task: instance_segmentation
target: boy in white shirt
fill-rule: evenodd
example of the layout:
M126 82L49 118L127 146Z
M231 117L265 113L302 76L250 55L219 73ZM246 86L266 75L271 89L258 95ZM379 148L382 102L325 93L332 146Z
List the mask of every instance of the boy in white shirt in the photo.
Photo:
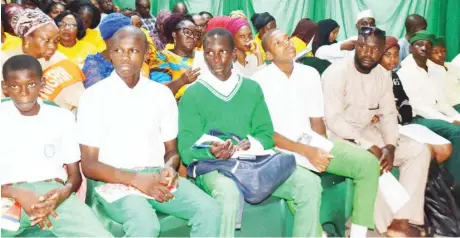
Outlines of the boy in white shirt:
M324 109L322 87L319 73L313 68L293 62L296 51L287 34L280 30L275 30L267 33L263 38L262 43L268 60L274 62L257 73L251 78L260 84L273 122L275 132L274 137L275 146L291 153L295 153L305 160L310 162L319 172L326 172L351 178L356 186L354 192L354 197L360 197L359 201L354 199L351 232L350 237L365 237L368 228L374 229L373 213L377 194L379 171L379 162L373 155L364 149L354 146L338 140L330 142L332 149L328 150L320 145L314 143L314 141L326 140L326 129L323 121ZM311 137L310 144L299 142L304 137Z
M68 237L72 236L83 237L93 236L98 237L105 237L112 236L103 227L89 207L79 200L74 194L79 188L82 180L79 167L80 155L79 147L74 134L75 124L73 114L67 110L45 104L38 98L41 85L43 85L42 76L42 69L39 62L33 57L26 55L16 55L6 61L3 67L3 77L5 82L2 86L3 91L12 97L1 104L0 113L0 129L1 133L0 142L0 171L2 199L7 198L14 199L21 204L22 210L19 231L0 230L3 237L20 235L27 228L39 225L43 230L47 228L56 236ZM64 168L63 165L67 165L67 174Z
M128 26L118 30L112 38L109 48L114 71L110 76L89 88L81 98L77 121L78 127L78 139L81 145L83 171L88 178L96 180L95 187L110 183L131 186L155 199L148 199L142 196L130 195L111 203L106 201L103 197L96 195L97 200L103 207L109 218L122 224L126 237L157 237L160 233L160 225L156 210L188 221L191 228L190 237L218 237L222 211L218 203L185 178L179 178L176 172L180 164L180 158L177 151L178 115L177 104L171 91L164 85L150 80L140 75L143 62L149 56L147 39L142 31L134 26ZM171 186L178 189L174 192L170 191Z

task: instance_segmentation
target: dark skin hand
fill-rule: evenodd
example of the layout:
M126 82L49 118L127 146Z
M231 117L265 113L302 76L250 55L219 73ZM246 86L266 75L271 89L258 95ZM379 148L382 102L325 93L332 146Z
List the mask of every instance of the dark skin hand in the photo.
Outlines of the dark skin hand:
M67 166L68 179L66 185L62 187L50 190L45 194L40 196L31 191L17 188L7 187L4 189L12 189L16 197L12 197L19 201L19 202L29 216L31 222L31 226L35 226L37 224L43 229L47 227L51 228L52 225L48 216L59 217L55 210L63 202L74 192L78 190L82 182L80 171L79 162L75 163L69 164ZM5 188L2 185L2 190Z
M228 140L223 143L215 142L212 143L210 149L211 154L217 159L225 160L230 158L232 156L236 149L237 148L233 145L231 140Z
M20 203L22 207L29 217L31 221L31 226L35 225L35 224L39 224L40 228L44 229L47 227L51 228L52 225L48 217L50 214L56 218L58 214L50 213L49 209L36 207L36 204L40 204L40 195L37 194L29 190L24 189L11 186L2 185L1 189L2 197L14 199ZM33 220L41 220L33 224Z
M172 193L168 189L167 185L172 177L172 184L177 184L177 175L176 168L178 168L180 160L178 156L170 156L167 162L165 161L165 172L144 174L126 171L111 166L103 163L98 160L99 148L84 145L80 145L82 153L82 166L83 172L88 178L109 183L117 183L135 187L136 188L147 195L152 197L159 202L166 202L174 197ZM175 139L171 141L165 142L165 150L167 151L166 155L170 154L172 150L176 150L176 141Z
M197 79L200 74L200 68L195 68L197 69L188 69L176 80L174 80L165 84L171 90L173 94L176 94L179 90L179 89L185 85L191 84L192 83Z
M395 154L395 149L396 149L394 145L386 145L386 146L382 148L382 156L381 156L379 161L380 161L381 168L383 172L391 172L391 170L393 167L394 160Z

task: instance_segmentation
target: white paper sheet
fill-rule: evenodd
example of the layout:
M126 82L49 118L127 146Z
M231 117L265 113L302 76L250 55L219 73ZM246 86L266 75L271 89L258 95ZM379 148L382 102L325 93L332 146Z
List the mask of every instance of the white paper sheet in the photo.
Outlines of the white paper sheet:
M387 203L390 207L393 213L397 213L410 199L409 195L404 188L394 176L390 173L386 172L381 175L379 179L379 191L381 192Z
M232 158L236 158L245 157L254 156L271 155L275 153L273 150L264 150L263 145L256 139L249 135L247 136L249 141L251 146L248 150L244 151L236 151L232 156Z
M319 148L329 153L332 149L334 145L331 141L327 139L313 131L309 131L304 133L305 134L301 137L308 137L311 139L307 140L301 140L298 142L306 144L310 146ZM284 151L284 152L294 154L294 155L296 159L297 165L308 169L315 172L319 172L319 170L311 164L311 162L305 157L299 154L292 152L287 151L285 150L281 150Z
M95 188L95 191L105 200L109 203L111 203L129 195L136 195L146 197L144 198L155 200L154 198L147 195L143 193L137 189L133 187L128 186L121 184L112 184L109 183L105 184ZM172 193L176 191L176 188L171 188L170 190Z
M416 124L412 124L408 125L404 125L404 126L399 125L399 133L408 137L421 143L427 144L440 145L450 144L450 142L446 139L438 135L424 126Z

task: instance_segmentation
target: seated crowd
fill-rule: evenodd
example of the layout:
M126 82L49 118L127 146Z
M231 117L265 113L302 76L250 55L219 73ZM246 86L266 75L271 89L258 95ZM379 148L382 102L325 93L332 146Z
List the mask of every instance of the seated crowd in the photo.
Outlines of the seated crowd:
M330 18L317 22L307 18L300 20L291 36L277 28L276 19L267 12L254 14L249 21L242 11L235 11L229 16L213 16L207 12L189 14L185 3L177 3L172 10L161 10L156 17L150 15L150 0L135 0L136 9L119 9L111 0L29 1L22 4L2 4L2 101L0 109L0 176L2 199L14 199L23 207L19 230L1 229L2 236L18 236L31 227L47 228L56 236L113 236L79 196L86 180L91 181L90 191L107 184L120 184L135 188L149 197L130 195L111 203L98 194L96 200L109 218L122 225L126 236L158 237L161 233L157 211L187 220L193 237L233 237L238 226L238 216L243 203L239 183L216 169L192 179L186 179L186 167L206 161L230 161L238 151L251 151L254 140L266 150L274 149L310 163L314 169L297 165L291 175L272 192L272 196L294 202L295 209L292 235L296 237L319 237L324 235L320 222L320 212L322 188L320 174L324 172L350 178L354 185L350 237L365 237L369 229L393 237L418 237L423 235L425 192L431 159L443 165L460 182L460 62L459 57L451 63L446 62L445 40L426 31L427 21L417 14L408 16L405 23L407 34L399 41L378 28L371 9L361 12L356 19L357 36L337 42L340 25ZM399 168L399 181L411 199L397 212L392 212L379 187L379 175L392 171L393 167ZM195 143L211 131L219 131L230 137L198 147ZM331 144L330 150L313 142L323 140Z

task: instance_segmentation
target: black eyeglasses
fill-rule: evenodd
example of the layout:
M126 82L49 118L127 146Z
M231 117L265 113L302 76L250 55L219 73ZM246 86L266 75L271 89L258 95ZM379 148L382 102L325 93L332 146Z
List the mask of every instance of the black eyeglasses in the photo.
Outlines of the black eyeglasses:
M202 34L201 32L190 30L192 29L186 28L181 28L178 30L182 31L183 34L187 37L193 38L197 40L201 38Z
M381 36L385 37L386 36L386 32L378 28L374 27L361 27L359 33L360 34L365 35L367 36L372 34L379 37Z

